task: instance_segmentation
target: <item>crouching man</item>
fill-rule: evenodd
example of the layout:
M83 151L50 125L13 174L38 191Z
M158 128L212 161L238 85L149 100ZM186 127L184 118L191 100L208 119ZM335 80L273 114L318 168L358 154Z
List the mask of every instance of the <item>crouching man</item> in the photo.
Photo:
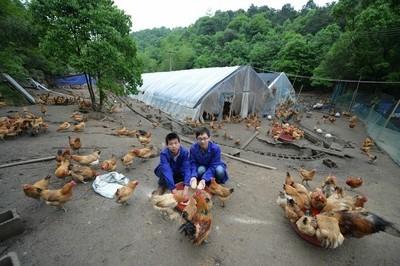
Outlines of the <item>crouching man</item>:
M165 140L167 147L162 150L160 154L160 161L159 165L155 168L154 172L158 178L158 183L159 187L154 193L161 195L167 190L169 190L173 193L177 192L176 191L176 184L185 180L190 180L190 171L189 152L186 148L181 145L179 137L177 133L172 132L167 135Z
M190 157L191 177L189 182L191 187L194 189L204 189L205 186L208 185L212 178L216 178L215 179L217 183L223 184L229 179L226 169L226 164L222 161L221 156L221 150L219 146L210 140L210 132L207 128L203 127L196 131L196 136L197 142L192 145L190 149Z

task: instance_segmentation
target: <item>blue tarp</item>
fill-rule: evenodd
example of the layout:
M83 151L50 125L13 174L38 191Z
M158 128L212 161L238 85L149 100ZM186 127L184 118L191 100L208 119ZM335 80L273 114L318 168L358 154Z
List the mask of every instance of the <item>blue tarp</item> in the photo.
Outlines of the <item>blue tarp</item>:
M55 82L57 86L74 85L85 85L86 83L86 79L84 74L77 74L75 75L71 75L62 77L55 80ZM92 80L92 84L96 84L96 81L93 77ZM87 74L88 78L90 77Z

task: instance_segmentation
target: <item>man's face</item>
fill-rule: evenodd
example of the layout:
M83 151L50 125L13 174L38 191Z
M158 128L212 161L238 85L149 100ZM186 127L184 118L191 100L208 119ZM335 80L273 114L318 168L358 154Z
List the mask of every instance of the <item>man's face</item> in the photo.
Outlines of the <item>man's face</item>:
M179 152L180 146L180 141L179 143L178 139L173 139L168 141L168 145L167 145L169 150L175 155Z
M200 135L197 138L197 140L199 144L202 149L206 149L208 148L208 144L210 139L206 133L204 133Z

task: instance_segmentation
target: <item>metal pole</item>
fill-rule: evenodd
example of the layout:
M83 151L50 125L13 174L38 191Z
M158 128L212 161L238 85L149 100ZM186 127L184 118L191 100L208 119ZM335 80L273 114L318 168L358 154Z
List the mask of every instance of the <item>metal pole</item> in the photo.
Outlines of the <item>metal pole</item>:
M384 124L383 128L386 128L387 125L390 120L397 109L400 103L400 99L399 99L396 104L394 108L389 116L386 120Z
M301 91L302 93L303 84L302 84L297 97L296 101L297 103L300 97Z
M358 90L361 78L361 76L360 76L358 81L356 89L353 94L352 99L349 106L348 111L349 112L351 112L351 109L356 97Z

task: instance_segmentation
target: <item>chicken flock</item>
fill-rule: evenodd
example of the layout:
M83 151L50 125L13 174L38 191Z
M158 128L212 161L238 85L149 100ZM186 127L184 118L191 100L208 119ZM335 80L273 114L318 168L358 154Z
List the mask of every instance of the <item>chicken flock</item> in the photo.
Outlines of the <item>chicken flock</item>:
M383 231L394 236L400 237L400 231L391 223L379 216L367 210L365 206L367 199L364 195L356 193L354 196L345 195L343 187L339 186L336 176L330 175L324 178L322 185L310 191L303 185L295 182L288 171L282 190L277 199L277 204L283 209L285 216L300 233L301 235L310 237L318 244L326 248L336 248L341 245L346 237L353 237L360 238L367 235ZM363 184L363 178L350 176L346 179L346 183L352 190L359 187ZM315 170L308 171L304 169L300 169L300 175L304 181L312 180L315 174Z

